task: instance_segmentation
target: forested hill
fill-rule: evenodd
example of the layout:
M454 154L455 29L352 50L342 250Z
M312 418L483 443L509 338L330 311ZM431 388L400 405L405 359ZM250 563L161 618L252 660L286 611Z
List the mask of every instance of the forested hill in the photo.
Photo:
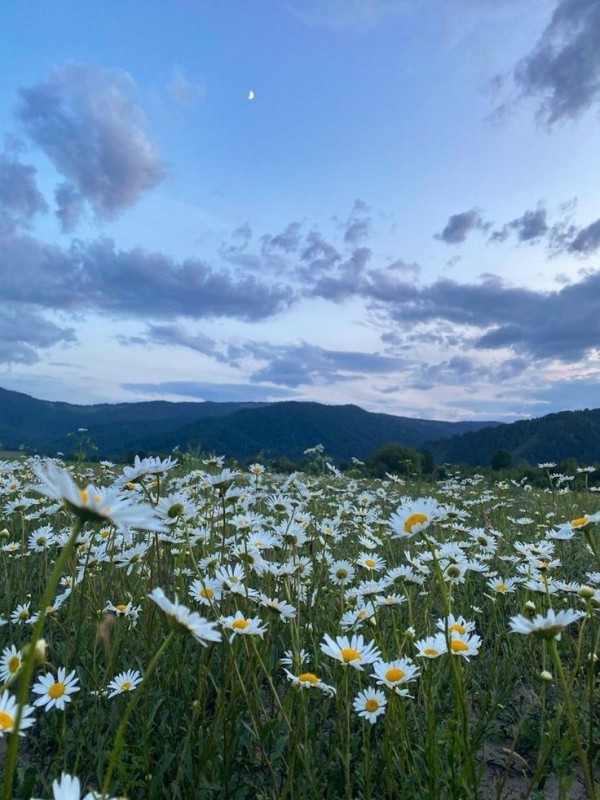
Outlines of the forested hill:
M255 456L262 452L268 457L286 456L295 460L309 447L322 443L330 456L339 461L353 457L366 459L380 446L389 442L399 442L408 447L420 447L425 441L497 424L493 422L449 422L371 413L353 405L331 406L306 402L255 403L167 402L151 402L108 404L84 406L38 400L24 394L0 389L0 442L5 450L23 450L50 456L62 451L67 457L74 452L73 434L83 427L99 449L92 454L97 458L126 459L136 452L167 453L177 446L183 451L193 448L240 459Z
M533 465L543 462L558 462L568 458L576 458L580 463L591 464L600 462L600 409L586 409L579 411L568 411L550 414L539 418L518 421L498 426L487 427L478 431L469 432L451 438L428 443L427 448L431 450L437 463L463 463L475 466L489 465L495 453L502 450L510 453L513 464L528 462Z
M410 448L419 448L427 440L497 424L492 422L449 422L402 417L368 412L354 405L330 406L317 403L286 401L256 408L246 408L218 418L200 420L163 435L145 437L135 442L137 449L147 450L152 448L167 452L177 444L185 442L206 451L243 459L261 453L270 458L285 456L293 460L299 459L307 448L319 443L324 445L326 453L339 462L356 457L362 459L368 458L378 447L390 442L399 442Z

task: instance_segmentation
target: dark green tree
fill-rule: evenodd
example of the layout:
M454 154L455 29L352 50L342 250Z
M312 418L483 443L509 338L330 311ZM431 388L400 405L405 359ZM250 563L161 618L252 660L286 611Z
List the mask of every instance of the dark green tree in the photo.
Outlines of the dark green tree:
M506 450L498 450L491 456L490 465L493 470L497 471L510 468L512 464L512 456L510 452Z
M366 467L369 473L375 477L384 477L386 472L403 475L404 474L422 473L423 457L419 452L398 443L388 443L379 448L366 462Z

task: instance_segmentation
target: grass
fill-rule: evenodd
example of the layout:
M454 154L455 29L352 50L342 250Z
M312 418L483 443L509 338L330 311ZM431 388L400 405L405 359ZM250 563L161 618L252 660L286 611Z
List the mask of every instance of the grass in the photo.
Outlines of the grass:
M78 777L82 790L132 798L430 798L507 798L518 780L518 797L594 795L600 730L596 704L600 567L595 524L582 524L600 505L593 491L564 491L569 482L550 476L547 491L458 477L436 485L350 479L330 471L318 478L279 476L258 470L229 475L216 458L183 468L153 461L141 465L133 483L126 487L121 468L105 464L100 473L73 466L70 473L81 489L92 480L101 496L118 481L123 495L147 505L156 522L155 529L119 531L111 522L119 507L94 513L94 490L66 503L35 492L34 460L6 461L0 467L0 555L5 581L0 600L0 641L5 681L0 701L16 697L25 712L41 695L34 690L44 675L74 671L78 687L63 708L34 707L34 723L16 738L17 717L0 713L0 747L7 743L0 773L3 800L52 796L52 783L64 773ZM563 629L525 635L510 632L513 617L548 613L548 609L582 612ZM140 672L140 683L109 698L108 684L128 669ZM370 645L395 683L377 685L367 650ZM419 656L434 635L439 656ZM148 595L159 586L167 599L159 606ZM43 636L45 652L36 654L31 645ZM15 647L20 668L8 657ZM568 538L553 538L560 525ZM333 639L334 655L322 648Z

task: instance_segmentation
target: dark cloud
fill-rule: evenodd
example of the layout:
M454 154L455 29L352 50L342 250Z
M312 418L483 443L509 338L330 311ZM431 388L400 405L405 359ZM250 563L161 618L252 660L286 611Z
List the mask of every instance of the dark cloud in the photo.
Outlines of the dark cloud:
M133 383L121 384L123 388L136 394L153 395L176 395L205 401L220 402L266 402L293 397L295 393L275 387L261 386L255 384L209 383L188 381L190 382Z
M247 343L245 347L248 353L257 360L268 362L265 366L255 371L250 378L255 382L268 382L291 387L295 387L322 382L328 383L353 380L365 374L386 374L394 372L404 367L406 362L399 358L373 353L329 350L307 343L296 345L273 345L266 343Z
M195 318L233 317L250 322L268 318L288 307L295 299L292 288L274 283L267 284L252 275L239 277L226 270L215 270L201 260L189 259L178 263L167 256L138 248L126 251L117 250L113 241L108 239L89 244L75 243L68 249L42 243L31 237L17 236L0 241L0 299L35 304L44 308L102 312L122 316L165 318L184 316Z
M350 215L343 226L344 230L343 236L344 242L350 245L355 246L368 237L370 233L372 220L369 214L370 208L364 201L357 199L354 204Z
M301 239L301 232L302 222L292 222L279 234L272 237L270 236L263 237L263 247L270 249L275 248L279 249L287 253L293 253L298 251Z
M514 74L515 82L523 94L540 98L539 115L550 126L562 119L575 118L593 105L600 96L600 3L596 0L560 0L549 23L533 51L517 65Z
M7 363L14 363L33 364L40 360L37 350L48 348L59 343L73 343L76 338L72 328L62 328L47 319L35 309L17 304L4 304L0 309L0 362Z
M36 169L32 166L23 164L7 154L0 154L0 233L7 233L19 228L26 228L36 214L47 210L47 205L36 184Z
M165 325L153 324L148 325L147 337L139 337L140 341L131 343L151 343L172 346L183 346L201 354L209 356L219 362L237 366L223 351L212 338L201 332L192 333L185 329L183 325L178 323Z
M547 220L547 210L540 205L536 210L531 210L525 211L521 217L515 219L504 225L502 229L493 232L488 241L495 242L505 241L511 232L514 232L520 242L533 242L546 235L550 229Z
M55 198L57 206L56 215L60 222L62 231L65 233L71 232L77 225L85 210L85 200L73 184L67 183L62 183L55 189Z
M351 257L336 265L335 274L318 277L309 292L311 296L320 297L335 302L341 302L361 292L363 275L372 255L369 248L363 247L355 250L350 256Z
M342 257L335 247L326 241L318 230L313 230L305 237L304 246L300 254L301 260L307 263L308 269L326 271L334 267L336 263L340 261Z
M464 242L470 232L476 230L486 231L490 228L490 223L485 223L477 209L472 209L457 214L451 215L445 227L441 233L435 234L435 238L448 244L458 244Z
M579 231L573 240L569 243L569 251L580 254L587 254L595 252L600 246L600 219L599 219Z
M413 295L403 300L390 300L387 310L392 320L403 326L441 321L473 327L483 332L473 340L474 347L492 349L508 347L524 355L528 354L540 358L552 358L568 362L578 360L596 349L600 341L600 272L592 272L584 276L579 282L569 284L556 291L542 292L524 288L506 286L494 276L479 284L462 284L448 280L439 280L429 286L414 290Z
M165 177L165 168L145 130L145 121L141 110L130 97L136 87L131 77L123 71L109 71L86 64L74 63L55 69L48 81L21 90L18 117L26 133L34 143L42 149L76 194L86 199L98 217L111 218L134 203L143 192L156 186Z

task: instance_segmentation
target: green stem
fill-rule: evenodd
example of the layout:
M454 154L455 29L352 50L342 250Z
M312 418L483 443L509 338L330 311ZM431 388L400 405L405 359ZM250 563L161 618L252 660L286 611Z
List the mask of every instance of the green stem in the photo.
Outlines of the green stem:
M114 743L107 772L104 779L102 789L102 796L108 796L111 779L122 747L125 730L132 713L138 700L141 695L141 689L143 685L147 683L159 660L174 637L177 631L173 629L164 641L153 657L146 670L143 679L135 693L133 693L116 734Z
M583 771L589 800L596 800L596 794L594 782L586 752L583 748L579 732L579 726L573 706L570 688L565 675L555 639L553 638L550 643L550 649L553 661L560 681L564 696L565 708L580 761Z
M83 526L83 520L78 516L74 521L70 537L58 557L45 589L41 602L39 616L33 627L29 647L24 659L17 698L18 706L12 733L9 738L6 757L4 774L2 800L11 800L18 752L19 730L22 715L27 699L31 680L35 666L36 658L35 646L41 636L48 607L50 606L61 576L73 551L78 536Z

